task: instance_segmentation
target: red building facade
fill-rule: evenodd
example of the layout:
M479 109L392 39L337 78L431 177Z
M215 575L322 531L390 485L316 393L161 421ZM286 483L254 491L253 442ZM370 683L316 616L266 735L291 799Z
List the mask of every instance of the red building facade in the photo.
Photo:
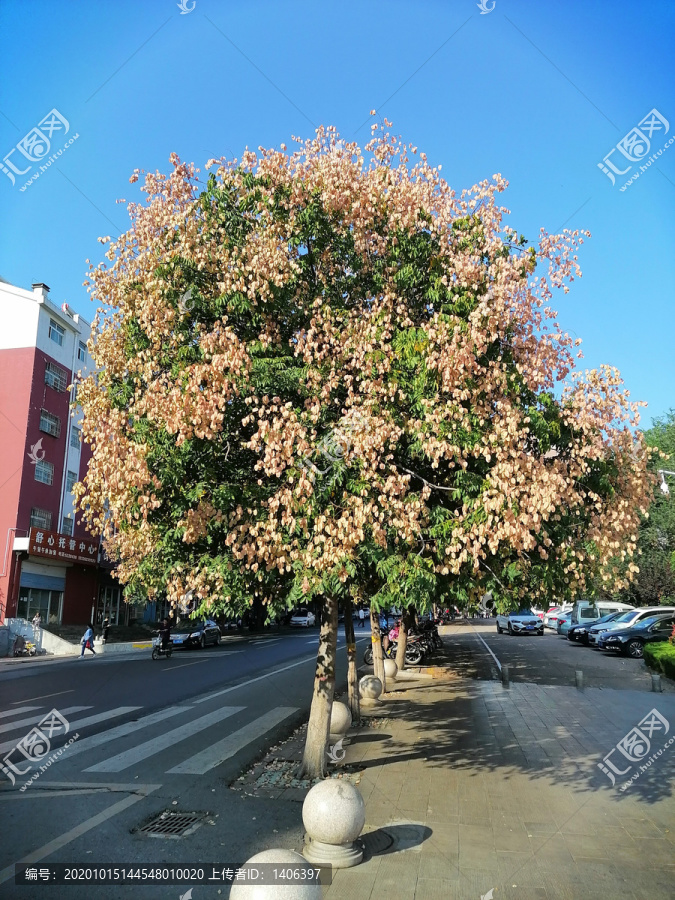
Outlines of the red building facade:
M50 300L48 287L42 283L33 284L31 292L0 281L0 553L0 625L6 617L32 619L39 611L45 624L80 624L110 616L114 625L128 619L120 587L110 576L110 567L101 565L98 539L93 539L75 516L72 486L84 477L90 456L89 449L80 439L81 414L76 402L74 383L77 373L87 374L92 364L87 348L91 325L64 304L58 306Z

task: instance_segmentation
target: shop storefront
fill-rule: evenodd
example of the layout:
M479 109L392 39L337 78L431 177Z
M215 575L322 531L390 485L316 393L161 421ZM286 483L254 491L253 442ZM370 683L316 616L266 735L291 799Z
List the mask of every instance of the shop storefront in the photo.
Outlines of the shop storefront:
M62 623L64 597L66 578L66 567L41 564L25 561L21 568L21 573L17 611L17 617L30 620L39 612L45 624L57 625Z

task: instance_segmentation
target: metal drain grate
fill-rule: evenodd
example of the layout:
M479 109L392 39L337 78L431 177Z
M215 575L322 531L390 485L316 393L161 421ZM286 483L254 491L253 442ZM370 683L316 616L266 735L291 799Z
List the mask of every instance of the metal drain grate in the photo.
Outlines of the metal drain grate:
M197 812L186 813L170 810L166 810L138 829L139 833L154 837L169 838L181 838L194 832L209 814Z

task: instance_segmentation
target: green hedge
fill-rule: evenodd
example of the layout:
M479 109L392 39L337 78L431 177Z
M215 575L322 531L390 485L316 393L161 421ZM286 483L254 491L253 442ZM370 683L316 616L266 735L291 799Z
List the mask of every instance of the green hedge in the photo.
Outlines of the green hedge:
M644 648L644 659L648 666L670 678L675 680L675 645L668 642L646 644Z

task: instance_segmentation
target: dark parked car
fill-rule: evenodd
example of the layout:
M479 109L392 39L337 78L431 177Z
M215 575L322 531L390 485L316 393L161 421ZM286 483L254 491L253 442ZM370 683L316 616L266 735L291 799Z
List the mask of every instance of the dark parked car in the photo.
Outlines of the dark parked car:
M608 614L590 623L583 623L571 625L567 633L568 640L580 642L587 645L589 642L588 633L591 626L599 626L606 623L611 622L623 615L623 610Z
M651 642L666 642L671 635L675 621L675 616L672 612L665 615L653 616L640 620L629 628L602 633L598 639L598 647L601 649L618 651L633 658L642 658L645 644Z
M190 647L194 647L198 646L203 648L208 644L219 644L221 636L220 627L212 620L208 619L199 621L189 622L184 626L182 625L171 637L174 648Z

